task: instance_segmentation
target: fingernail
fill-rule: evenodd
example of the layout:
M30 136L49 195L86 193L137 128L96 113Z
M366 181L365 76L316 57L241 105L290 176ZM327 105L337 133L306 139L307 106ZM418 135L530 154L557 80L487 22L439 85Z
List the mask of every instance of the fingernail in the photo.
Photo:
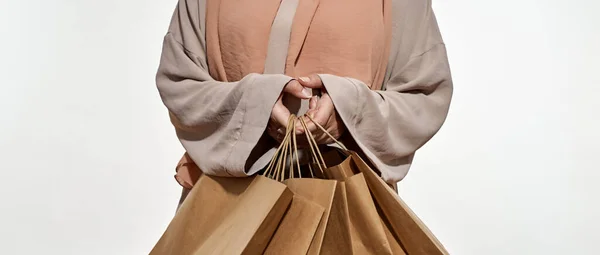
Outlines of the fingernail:
M300 80L304 82L310 82L310 78L308 77L299 77Z
M302 92L303 94L304 95L309 98L312 96L312 90L309 88L305 88L307 87L303 88Z

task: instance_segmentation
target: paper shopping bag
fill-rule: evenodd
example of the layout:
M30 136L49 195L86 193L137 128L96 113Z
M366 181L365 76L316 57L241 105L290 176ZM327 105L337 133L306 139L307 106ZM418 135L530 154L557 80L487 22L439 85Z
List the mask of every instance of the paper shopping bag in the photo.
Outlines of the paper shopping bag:
M394 254L385 231L385 227L378 214L377 209L372 199L366 182L362 174L358 174L347 177L339 170L345 170L342 168L330 168L326 169L326 176L336 176L339 182L334 202L335 207L331 210L330 223L327 227L325 240L323 245L322 254Z
M448 254L444 247L427 227L398 195L395 191L388 186L355 152L351 152L350 156L354 164L359 171L364 174L372 194L378 206L385 216L390 225L393 232L401 242L403 246L408 254Z
M315 255L320 253L324 238L326 228L328 223L338 181L332 180L327 180L307 178L295 178L293 179L289 179L284 182L295 195L302 197L319 205L324 208L323 217L322 217L316 230L308 251L304 254Z
M294 196L289 208L278 227L274 235L271 239L264 253L264 254L269 255L289 254L290 255L303 255L307 254L320 222L325 211L323 207L300 196Z
M201 175L188 196L181 206L165 232L149 255L194 255L217 254L262 254L288 207L292 199L292 194L284 184L262 176L243 178L226 178Z
M447 254L447 252L441 244L431 232L400 198L397 193L374 172L361 158L357 153L346 150L347 157L343 160L341 154L336 149L323 154L326 164L331 166L325 170L327 178L339 180L344 180L350 178L358 173L364 175L370 193L378 211L383 228L393 254Z
M345 160L346 164L341 167L345 168L349 168L353 169L345 172L359 172L363 174L380 213L384 219L385 223L389 224L389 229L398 241L399 240L406 253L410 255L424 254L428 255L443 254L448 254L444 247L427 227L389 185L382 180L361 158L356 152L349 151L350 156Z

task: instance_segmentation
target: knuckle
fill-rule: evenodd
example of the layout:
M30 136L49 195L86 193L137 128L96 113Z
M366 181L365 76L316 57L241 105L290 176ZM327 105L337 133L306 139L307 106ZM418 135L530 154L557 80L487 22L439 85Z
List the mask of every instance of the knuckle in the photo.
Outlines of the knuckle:
M315 83L320 83L321 81L320 76L316 74L312 74L310 77L312 82L313 81Z

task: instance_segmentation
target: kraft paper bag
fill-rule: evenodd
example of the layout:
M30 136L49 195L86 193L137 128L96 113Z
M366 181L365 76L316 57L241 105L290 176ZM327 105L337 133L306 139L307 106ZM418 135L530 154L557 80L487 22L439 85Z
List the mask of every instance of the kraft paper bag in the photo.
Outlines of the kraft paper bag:
M302 197L319 205L324 209L323 215L316 230L312 241L308 250L305 254L313 255L314 254L320 254L321 249L323 242L327 225L329 221L329 218L338 181L332 180L327 180L307 178L295 178L293 179L289 179L284 182L293 193L297 196ZM303 226L297 226L303 228Z
M350 151L349 166L357 170L364 175L372 195L375 200L378 207L389 224L392 233L401 243L407 254L412 255L425 254L429 255L444 254L448 254L444 247L427 227L398 195L395 191L386 184L360 157L356 152Z
M320 222L325 211L323 207L300 196L294 196L290 206L265 251L264 254L271 255L287 254L292 255L303 255L307 254Z
M352 174L341 167L326 169L326 176L335 176L339 182L334 202L335 207L331 210L330 223L327 227L325 237L322 254L394 254L392 249L382 221L381 220L374 202L369 191L368 186L362 174Z
M163 235L150 253L150 255L194 255L217 254L262 254L278 226L292 200L293 194L284 184L262 176L243 178L226 178L201 175L188 196L183 203Z
M352 246L350 232L350 225L347 207L345 184L344 182L338 182L335 192L335 197L333 201L327 226L326 226L324 238L320 253L325 255L332 254L352 254Z
M421 220L410 209L398 195L397 192L381 179L378 174L369 167L356 152L350 151L345 151L349 155L343 160L341 155L345 152L334 151L330 151L322 155L328 165L332 165L325 170L327 178L339 180L344 180L352 177L359 173L363 175L368 186L369 192L375 204L382 223L383 229L389 243L392 254L449 254L443 246Z
M392 234L391 229L391 228L387 222L383 221L385 219L382 219L382 224L384 224L384 228L386 236L390 245L390 248L392 252L392 254L397 255L406 255L406 253L401 246L400 241Z
M349 166L344 165L346 159L340 163L340 158L336 159L327 153L323 154L307 127L306 123L301 118L301 123L305 131L313 159L312 169L320 169L321 177L338 181L328 224L325 231L321 254L393 254L385 229L364 177L361 173L355 174ZM321 126L315 123L321 129L326 132ZM343 148L345 146L338 144Z

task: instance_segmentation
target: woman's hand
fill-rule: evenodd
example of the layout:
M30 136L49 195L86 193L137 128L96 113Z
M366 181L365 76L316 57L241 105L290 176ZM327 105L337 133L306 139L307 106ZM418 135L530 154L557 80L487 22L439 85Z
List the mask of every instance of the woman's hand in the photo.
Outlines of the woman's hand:
M267 133L272 137L279 142L281 142L285 136L286 131L290 115L291 114L287 107L283 103L283 94L287 93L300 99L311 99L311 89L303 87L297 80L292 80L285 86L282 93L279 97L272 110L270 119L269 123L267 127Z
M338 140L345 130L344 124L337 113L331 98L326 91L323 85L322 81L318 75L313 75L306 77L301 77L296 80L304 87L321 90L321 98L315 97L311 98L309 105L309 111L305 114L312 117L314 121L321 125L332 136ZM330 144L335 141L319 129L308 117L304 116L303 117L307 124L308 129L313 135L318 144ZM303 127L298 123L296 127L297 133L302 133Z

